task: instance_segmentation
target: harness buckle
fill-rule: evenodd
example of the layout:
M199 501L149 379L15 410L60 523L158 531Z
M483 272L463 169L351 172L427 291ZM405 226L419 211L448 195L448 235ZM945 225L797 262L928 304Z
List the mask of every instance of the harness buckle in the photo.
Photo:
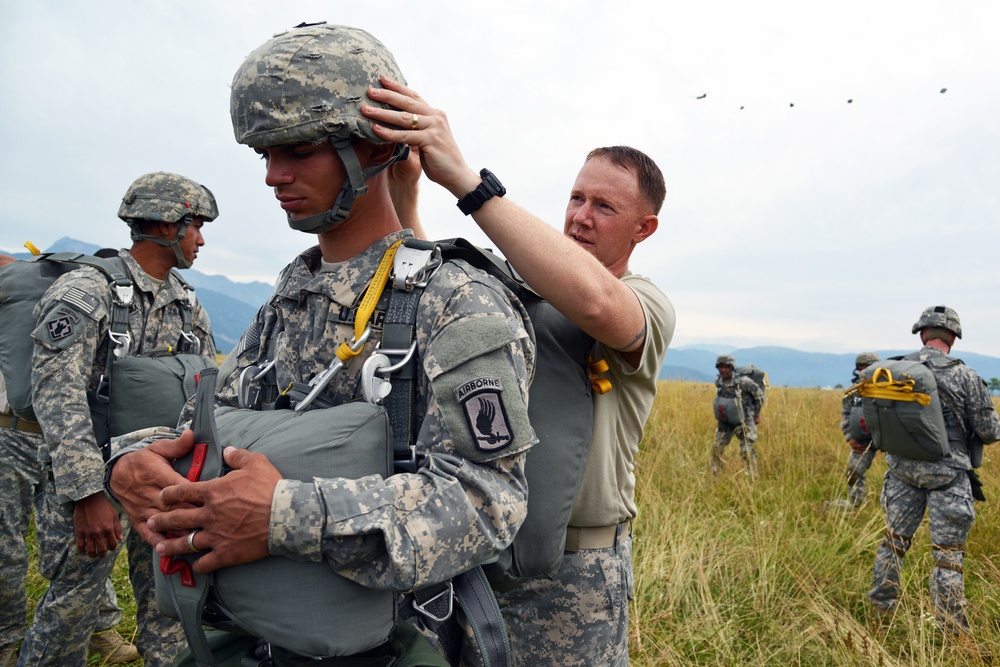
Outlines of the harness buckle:
M398 349L380 348L366 360L362 368L361 385L362 394L365 400L376 405L381 405L391 391L391 375L404 367L412 358L416 351L416 341L408 349ZM400 361L391 364L390 357L400 357Z
M201 344L199 339L191 331L182 331L181 335L188 345L188 349L189 353L197 355L200 354Z
M445 588L420 604L415 596L412 601L412 605L416 611L430 620L438 623L442 623L448 620L451 616L453 612L454 588L452 581L448 580ZM444 615L437 615L430 610L430 606L446 599L447 601Z
M393 263L393 287L397 289L411 290L415 287L424 288L442 263L442 255L439 246L428 249L414 248L404 244L397 249Z
M115 346L113 353L115 359L120 360L126 358L129 354L131 346L131 336L127 331L123 333L117 333L109 330L108 333L110 339Z
M337 355L328 367L314 377L308 384L312 389L304 399L295 406L294 410L297 412L306 410L325 389L336 375L344 367L344 361ZM360 337L351 342L348 346L353 353L358 353L370 336L372 326L368 325Z

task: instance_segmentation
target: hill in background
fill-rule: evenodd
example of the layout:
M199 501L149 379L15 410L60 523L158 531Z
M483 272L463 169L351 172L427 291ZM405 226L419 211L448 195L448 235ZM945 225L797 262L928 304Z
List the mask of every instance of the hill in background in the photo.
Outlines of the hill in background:
M670 348L659 379L695 382L712 382L716 375L714 367L717 356L722 353L732 353L739 365L750 363L766 371L772 386L807 387L833 387L839 384L845 387L850 383L856 353L838 354L805 352L786 347L768 346L745 348L711 345L690 345ZM217 347L221 353L228 353L237 344L244 330L261 305L270 297L272 286L263 282L235 282L224 276L204 274L192 268L180 273L196 290L200 300L211 318ZM987 380L1000 377L1000 359L973 353L963 353L959 346L955 354ZM64 236L45 251L94 253L100 247ZM876 350L882 358L909 353L913 350ZM30 258L30 253L9 253L23 259Z

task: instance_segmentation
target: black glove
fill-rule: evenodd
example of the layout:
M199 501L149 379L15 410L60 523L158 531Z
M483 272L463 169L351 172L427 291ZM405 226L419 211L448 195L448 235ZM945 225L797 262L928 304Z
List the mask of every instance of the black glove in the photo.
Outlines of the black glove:
M986 498L982 490L983 486L982 481L974 470L971 469L967 471L970 481L973 498L978 501L985 501Z

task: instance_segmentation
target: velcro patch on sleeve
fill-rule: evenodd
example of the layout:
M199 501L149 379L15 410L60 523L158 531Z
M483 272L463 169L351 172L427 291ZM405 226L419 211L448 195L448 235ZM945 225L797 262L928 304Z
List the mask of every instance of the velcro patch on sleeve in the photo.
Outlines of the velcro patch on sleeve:
M492 452L506 448L513 442L513 435L503 398L503 388L501 380L496 377L481 377L467 381L454 390L455 399L461 407L475 446L479 451Z
M84 314L89 316L92 315L99 305L98 299L80 289L75 287L71 287L61 296L60 300L72 306Z

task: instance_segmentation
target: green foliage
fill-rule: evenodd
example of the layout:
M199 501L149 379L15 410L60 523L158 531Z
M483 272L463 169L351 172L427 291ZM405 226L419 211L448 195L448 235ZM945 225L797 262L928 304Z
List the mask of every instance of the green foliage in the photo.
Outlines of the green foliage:
M662 382L637 463L639 518L634 528L636 592L631 610L631 663L638 667L697 665L802 665L807 666L914 665L947 666L987 664L980 647L1000 645L1000 539L996 503L977 503L977 519L967 544L966 585L975 640L943 640L931 622L927 581L932 567L926 526L919 530L904 565L904 593L897 615L889 621L875 617L867 602L875 551L885 527L878 497L886 464L880 455L868 474L869 501L858 510L833 509L825 502L847 497L845 470L849 451L839 430L841 392L808 389L771 388L756 443L761 477L755 481L744 475L736 441L726 449L727 468L715 479L709 471L710 450L715 423L709 410L715 388L706 384ZM989 447L982 474L989 499L1000 495L1000 474L990 462Z

